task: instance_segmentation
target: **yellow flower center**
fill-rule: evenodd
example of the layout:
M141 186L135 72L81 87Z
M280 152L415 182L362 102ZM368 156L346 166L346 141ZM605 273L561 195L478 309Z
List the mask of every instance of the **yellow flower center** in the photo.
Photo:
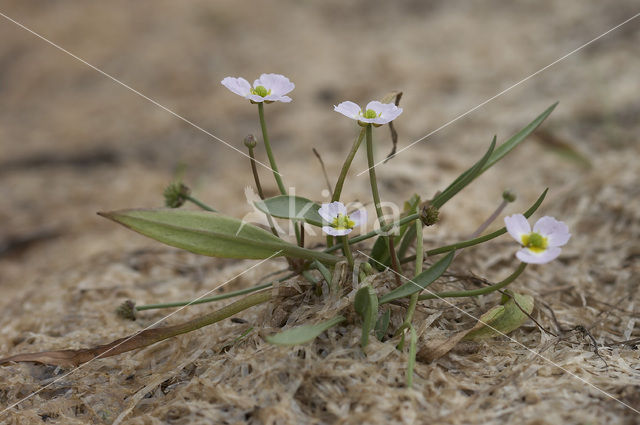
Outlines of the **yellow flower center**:
M355 222L350 219L347 215L339 214L338 215L333 221L331 224L332 227L338 230L346 230L351 229L355 226Z
M374 110L370 109L368 109L363 113L363 117L369 119L373 119L378 117L379 116Z
M533 252L538 253L544 252L548 246L548 238L544 237L537 233L533 232L529 234L522 235L522 244Z
M267 90L264 86L258 86L256 87L251 89L251 94L257 95L263 97L267 96L267 95L271 94L271 90Z

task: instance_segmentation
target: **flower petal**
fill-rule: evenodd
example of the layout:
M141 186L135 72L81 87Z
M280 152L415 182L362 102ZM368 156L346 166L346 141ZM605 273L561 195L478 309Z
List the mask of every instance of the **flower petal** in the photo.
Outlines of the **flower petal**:
M220 83L234 93L239 95L243 97L247 97L250 93L251 87L248 81L243 78L225 77Z
M558 247L550 247L542 252L536 253L527 248L520 249L516 254L516 257L521 261L526 263L535 264L542 264L547 263L553 260L558 257L562 249Z
M549 216L544 216L535 223L533 230L548 239L549 246L553 247L557 247L565 245L571 237L571 235L566 224Z
M324 226L323 225L322 230L326 233L333 236L343 236L350 233L353 229L336 229L330 226Z
M254 84L254 88L258 86L264 86L267 90L271 90L271 94L277 96L281 96L286 94L290 92L295 88L295 84L291 82L288 78L282 75L278 74L262 74L259 79L255 80ZM278 98L273 100L279 100Z
M329 204L329 211L331 212L333 217L337 217L339 214L346 215L347 215L347 210L344 204L340 202L336 201Z
M334 111L338 112L350 118L355 119L360 119L359 115L361 111L361 109L358 105L353 102L349 101L345 101L336 106L334 104Z
M254 94L250 94L247 96L245 96L249 99L255 102L260 103L264 101L266 99L261 96Z
M330 204L326 203L325 203L318 209L318 213L322 218L324 221L328 222L332 222L335 217L330 214L329 207Z
M330 223L340 214L346 215L347 211L346 207L340 202L336 202L329 203L323 203L318 211L319 215L325 220Z
M375 111L378 114L382 113L385 109L385 105L389 105L378 101L370 101L366 106L365 111L370 109Z
M367 104L366 109L370 109L375 111L377 113L378 117L368 120L360 120L366 122L370 122L378 124L385 124L392 121L396 118L404 111L393 103L384 103L377 101L372 101Z
M383 112L381 116L379 118L383 118L385 124L394 120L403 112L403 109L394 105L393 104L393 109L387 112Z
M359 209L348 215L350 220L351 219L354 223L354 227L357 227L366 224L367 218L367 213L365 209Z
M279 101L284 103L288 103L292 100L291 98L287 96L270 94L265 97L264 96L264 100L271 101Z
M531 233L531 229L530 225L524 215L520 214L513 214L515 215L505 217L504 220L506 228L509 233L518 243L522 244L522 236Z

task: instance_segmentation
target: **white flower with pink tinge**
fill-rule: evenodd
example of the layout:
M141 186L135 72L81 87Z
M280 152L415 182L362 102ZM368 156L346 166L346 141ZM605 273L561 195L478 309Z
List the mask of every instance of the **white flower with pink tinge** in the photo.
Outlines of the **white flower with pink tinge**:
M360 123L368 124L370 123L378 126L386 124L392 121L400 115L404 111L393 103L384 103L377 101L372 101L368 103L364 111L356 103L349 101L345 101L334 107L334 111L338 112L348 117L356 120Z
M535 224L532 231L529 223L523 214L515 214L504 219L507 230L512 237L524 247L515 254L517 258L525 263L540 264L548 263L558 257L561 251L560 247L566 244L569 240L571 236L565 223L561 222L550 216L545 216L539 219Z
M220 83L234 93L256 103L266 102L268 103L278 101L288 103L293 99L285 95L295 89L295 84L290 81L287 77L279 74L262 74L258 79L254 81L253 88L246 79L242 78L226 77Z
M358 210L349 215L347 213L347 208L340 202L333 202L331 203L323 203L318 212L325 222L329 224L322 227L323 231L328 234L334 236L343 236L349 234L353 229L355 227L360 225L366 221L366 210Z

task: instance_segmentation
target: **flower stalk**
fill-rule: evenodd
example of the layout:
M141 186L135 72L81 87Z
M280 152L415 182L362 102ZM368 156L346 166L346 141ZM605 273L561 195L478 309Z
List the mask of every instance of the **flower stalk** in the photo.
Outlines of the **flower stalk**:
M485 295L499 290L507 286L511 283L523 272L527 265L528 264L522 261L514 273L502 281L496 284L475 290L459 291L450 291L438 293L433 293L421 295L417 298L420 301L432 299L468 297L474 296Z
M342 236L338 237L340 238L342 244L343 252L347 260L350 269L353 269L354 265L353 255L352 254L349 243L348 242L348 237L346 236Z
M282 195L286 195L287 193L280 174L271 147L267 131L266 122L264 114L264 102L260 102L258 105L259 117L265 148L269 161L271 167L278 187Z
M416 277L422 272L424 250L423 249L423 224L421 220L415 220L416 236L416 249L415 274ZM405 319L402 326L400 327L399 331L404 332L405 329L409 329L414 316L419 296L418 292L414 293L410 298L409 305L406 312ZM398 346L399 350L403 350L405 338L404 333Z
M333 193L332 198L332 202L339 201L343 187L348 171L357 152L364 138L365 134L365 129L363 128L360 132L358 136L355 140L344 162Z
M375 163L373 153L373 138L372 134L373 124L369 123L365 128L366 132L366 146L369 171L370 184L376 212L380 228L382 228L386 225L382 211L375 170ZM401 286L399 263L393 244L393 240L387 235L382 236L388 245L393 270L395 271L394 275L396 279L397 286Z

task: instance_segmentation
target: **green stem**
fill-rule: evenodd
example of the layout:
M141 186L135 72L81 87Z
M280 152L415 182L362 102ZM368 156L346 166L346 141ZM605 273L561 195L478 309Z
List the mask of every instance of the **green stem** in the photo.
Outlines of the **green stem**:
M282 195L286 195L287 193L277 166L271 147L268 136L265 118L264 115L264 103L260 102L258 105L259 117L266 151L270 164L272 170L279 189Z
M271 147L268 136L265 118L264 115L264 102L260 102L258 105L259 116L265 149L268 157L273 174L281 194L284 195L288 195L286 190L277 166ZM301 236L295 220L293 222L297 242L300 244Z
M488 228L491 223L496 220L509 203L510 202L504 199L501 203L491 215L469 236L469 239L475 238L477 237Z
M264 200L265 199L258 173L255 159L254 148L248 145L248 149L250 158L250 163L252 171L260 199ZM276 229L271 215L265 212L265 215L269 224L270 228L272 232L275 236L280 237Z
M372 128L373 128L372 124L368 124L365 128L366 132L366 146L369 171L370 184L375 208L379 223L381 228L385 226L385 222L383 217L383 213L381 207L379 192L378 190L373 151Z
M108 344L96 347L92 349L82 350L73 358L73 362L78 365L92 360L96 358L104 358L113 356L144 347L167 339L182 334L187 333L223 320L256 305L269 301L272 297L272 291L267 290L250 295L211 313L200 316L183 323L171 326L146 329L131 336L119 339Z
M333 236L329 235L327 235L326 238L326 242L327 248L329 248L333 246L333 240L334 242Z
M286 276L276 281L269 282L252 287L239 290L211 297L199 299L195 301L182 301L157 304L152 304L137 306L134 308L138 311L167 308L179 307L183 306L200 304L222 300L258 291L272 286L276 282L281 282L290 278L296 275L296 273L291 273Z
M354 264L352 253L349 244L347 236L341 236L339 237L342 243L343 252L347 259L347 261L351 270L353 270Z
M453 291L421 295L418 297L419 301L439 298L466 297L484 295L502 289L511 283L523 272L527 265L527 263L522 262L513 274L512 274L504 280L496 284L475 290L459 291Z
M373 140L372 133L373 125L369 124L365 127L366 133L366 145L370 182L374 204L380 227L383 228L385 225L378 188L375 170L375 165L373 153ZM383 236L388 248L391 260L392 268L395 272L394 277L395 275L397 286L401 286L399 263L392 239L387 235Z
M415 264L415 277L422 273L423 255L423 236L422 232L423 228L423 224L420 220L416 220L415 224L416 232L416 248L417 256ZM419 293L417 292L411 295L409 306L405 320L406 325L410 325L414 315L416 306L418 299Z
M416 220L415 224L416 234L416 252L421 254L417 255L415 266L415 277L422 273L423 255L423 239L422 234L423 224L420 220ZM411 295L404 322L398 331L403 331L410 328L417 304L419 295L419 293L417 292ZM402 350L404 345L404 334L398 346L398 349Z
M365 135L365 129L363 128L354 142L347 156L343 165L334 190L332 198L332 202L339 201L343 187L348 171Z
M188 196L185 196L185 199L191 202L199 207L204 210L214 212L218 212L217 210L205 204L196 198L190 195L186 195Z

